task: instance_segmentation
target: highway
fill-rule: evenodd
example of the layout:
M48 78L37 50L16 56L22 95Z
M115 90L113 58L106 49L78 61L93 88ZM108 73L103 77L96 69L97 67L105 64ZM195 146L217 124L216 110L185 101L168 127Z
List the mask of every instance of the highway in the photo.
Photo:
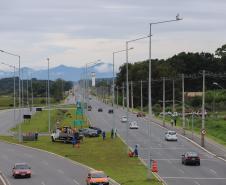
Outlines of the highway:
M121 123L120 118L124 115L126 115L126 109L119 108L115 110L116 126L118 132L123 139L128 142L129 146L133 148L135 144L139 144L139 154L142 160L146 163L148 162L148 150L151 146L151 158L158 161L159 173L158 173L167 184L172 185L226 185L226 163L219 159L214 157L193 144L186 139L178 135L178 142L168 142L164 140L164 135L166 130L158 125L153 123L151 125L151 138L148 134L149 130L149 125L147 122L147 118L137 118L135 114L129 112L129 120L136 120L139 125L139 130L129 130L127 138L127 128L126 123ZM108 113L108 109L112 107L101 102L96 100L94 97L90 102L93 108L92 111L88 111L89 118L93 125L97 126L106 131L110 131L112 127L112 121L113 115ZM195 151L200 154L201 162L201 166L185 166L181 164L181 155L187 151ZM103 108L103 112L96 112L99 107Z
M61 158L48 153L36 150L31 149L16 145L8 144L0 142L0 166L1 170L5 175L11 184L12 185L65 185L63 184L72 185L85 185L85 178L88 172L87 168L82 166L73 164L69 160ZM31 166L33 173L31 178L19 179L14 179L11 172L13 165L17 162L27 162Z
M20 112L19 109L15 109L15 121L14 118L14 109L12 109L0 110L0 135L11 135L9 131L12 128L16 126L16 124L17 124L23 121L23 115L26 114L30 114L30 110L27 108L22 108ZM34 112L34 108L32 112L31 111L32 115Z

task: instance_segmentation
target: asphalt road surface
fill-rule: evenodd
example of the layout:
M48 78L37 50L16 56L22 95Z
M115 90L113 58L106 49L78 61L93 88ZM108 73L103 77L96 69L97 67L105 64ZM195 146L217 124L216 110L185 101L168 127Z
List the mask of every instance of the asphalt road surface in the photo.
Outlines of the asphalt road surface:
M143 161L146 163L148 162L149 150L151 146L151 158L158 161L159 174L167 184L172 185L226 185L226 163L219 159L214 157L193 144L186 139L178 135L178 142L168 142L164 140L164 135L166 130L158 125L153 123L151 125L151 138L149 135L149 125L147 122L146 118L137 118L135 114L129 112L129 120L135 120L138 122L139 128L138 130L133 130L127 129L127 123L121 123L120 118L126 115L126 109L119 108L115 110L115 121L117 130L121 137L128 143L130 147L134 148L135 144L138 144L139 154ZM101 102L96 100L94 97L90 102L93 108L92 111L88 111L89 117L93 125L97 126L106 131L110 131L112 129L113 121L113 114L108 114L108 109L112 107ZM201 166L185 166L181 164L181 155L187 151L195 151L200 154L201 162ZM103 108L103 112L98 112L97 109L101 107Z
M85 179L88 172L87 168L82 166L73 164L69 160L58 157L48 153L35 150L19 146L0 142L0 166L1 170L12 185L65 185L63 184L72 185L85 185ZM12 176L12 168L15 162L27 162L31 166L33 174L31 178L19 179L14 179Z
M26 114L33 114L34 112L34 108L32 112L27 108L23 108L20 112L19 109L16 109L15 112L15 118L14 115L14 109L12 109L0 110L0 135L10 135L10 131L9 133L10 128L13 128L17 124L23 121L23 115Z

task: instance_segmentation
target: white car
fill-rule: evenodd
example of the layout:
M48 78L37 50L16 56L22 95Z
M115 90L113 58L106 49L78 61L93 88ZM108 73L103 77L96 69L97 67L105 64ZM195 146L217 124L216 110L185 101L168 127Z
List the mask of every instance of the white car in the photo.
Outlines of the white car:
M121 121L122 122L127 122L127 116L122 116Z
M137 122L135 121L131 121L133 122L130 122L129 128L132 129L138 129L139 127Z
M168 141L177 141L178 137L177 139L177 135L175 131L170 131L170 130L166 132L165 135L165 140Z

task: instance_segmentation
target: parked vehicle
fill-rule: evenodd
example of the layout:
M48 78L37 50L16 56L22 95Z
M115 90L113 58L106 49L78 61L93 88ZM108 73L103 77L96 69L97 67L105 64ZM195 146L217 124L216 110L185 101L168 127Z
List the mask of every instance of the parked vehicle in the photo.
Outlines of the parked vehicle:
M166 132L165 135L165 140L168 141L177 141L178 137L177 139L177 135L175 131L170 131L170 130Z
M89 172L87 177L86 180L87 185L108 185L110 184L108 176L102 171L95 171L93 170Z
M137 122L135 121L131 121L129 127L131 129L138 129L139 127Z
M32 173L32 171L30 167L29 168L28 164L24 163L15 163L12 170L12 174L14 178L21 177L26 177L30 178Z
M137 117L145 117L145 113L143 112L138 112L137 115Z
M66 126L62 128L57 128L56 131L51 134L52 143L53 142L58 141L62 141L66 143L71 143L74 136L77 140L83 140L84 135L82 133L75 131L69 127L67 126Z
M121 122L127 122L127 116L122 116L121 120L120 118Z
M192 164L200 166L200 158L198 153L193 151L188 151L190 152L184 152L186 153L182 154L182 164L186 165L188 164Z
M97 133L100 134L102 133L102 130L100 128L92 126L89 126L90 129L97 130Z
M92 110L92 106L90 104L88 107L88 111L91 111Z
M103 109L102 108L98 108L98 112L103 112Z
M98 131L93 129L87 128L82 128L84 129L79 129L80 134L81 133L86 137L99 137Z
M110 114L114 113L113 112L113 109L109 109L108 112Z

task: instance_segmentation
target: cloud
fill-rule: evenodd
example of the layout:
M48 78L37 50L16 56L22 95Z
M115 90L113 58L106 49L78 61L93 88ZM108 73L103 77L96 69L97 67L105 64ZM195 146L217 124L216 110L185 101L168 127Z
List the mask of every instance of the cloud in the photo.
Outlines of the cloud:
M99 73L108 73L112 71L112 65L104 63L104 64L99 65L93 68Z

